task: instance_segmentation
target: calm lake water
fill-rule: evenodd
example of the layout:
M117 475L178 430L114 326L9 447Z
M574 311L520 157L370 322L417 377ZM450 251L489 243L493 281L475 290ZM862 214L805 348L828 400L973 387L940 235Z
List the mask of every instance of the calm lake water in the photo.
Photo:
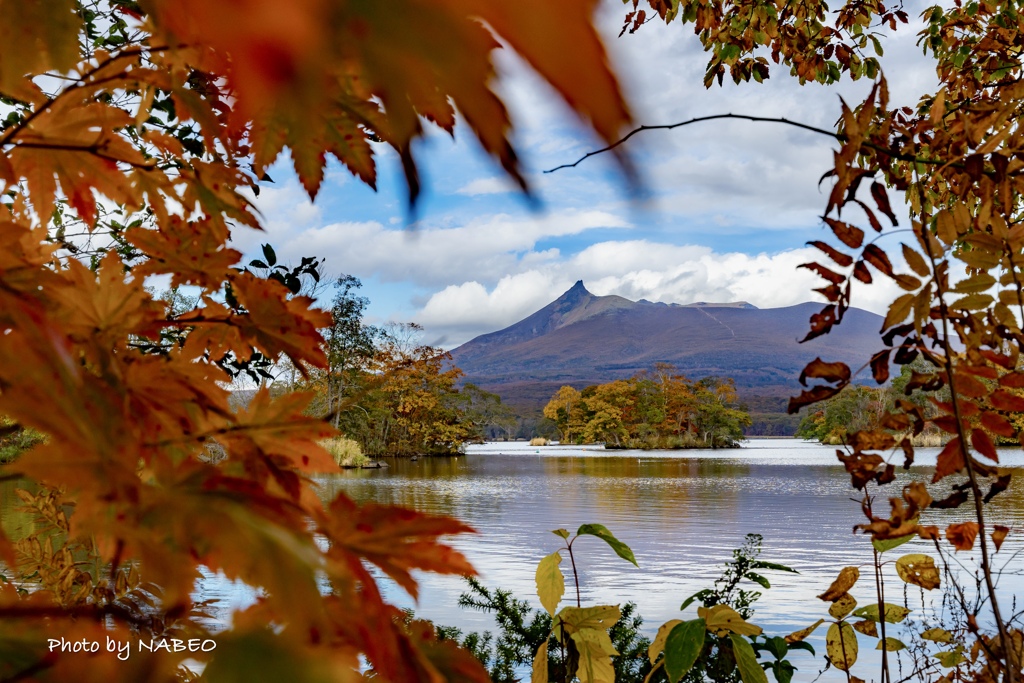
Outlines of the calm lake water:
M319 480L326 498L342 490L357 500L402 505L430 513L454 516L472 525L480 533L452 539L452 544L469 556L486 586L506 588L538 607L533 576L539 559L558 548L562 542L549 531L561 527L573 530L582 523L602 523L634 550L640 569L622 560L597 538L584 538L574 545L584 604L636 602L648 636L669 618L695 618L694 606L681 615L678 607L687 596L710 585L748 532L764 536L763 559L797 568L799 575L765 571L773 586L758 603L753 621L773 635L784 635L827 615L827 605L813 597L825 590L842 566L861 565L864 577L852 592L864 605L874 594L870 573L871 547L868 538L851 534L853 525L863 520L846 472L835 458L835 448L794 440L750 440L741 449L685 451L606 451L599 447L532 447L524 443L474 445L464 457L390 461L390 468L352 471ZM1003 465L1017 469L1012 486L989 506L990 522L1014 527L996 558L997 566L1007 565L999 587L1005 601L1024 593L1024 453L1008 451L1001 455ZM455 602L466 587L460 578L422 574L419 604L384 580L389 599L441 624L456 625L465 630L495 629L489 615L463 610ZM203 598L220 598L224 616L251 599L250 592L212 576L200 588ZM942 526L968 518L964 512L927 511L924 522ZM797 653L798 680L812 680L822 661ZM938 449L920 450L916 477L930 478ZM890 553L893 559L909 552L934 552L932 545L917 539ZM887 601L903 602L903 586L890 566ZM873 658L874 639L861 642L862 658ZM972 556L961 552L958 558L969 571L974 565ZM823 652L824 627L810 641ZM920 604L919 590L906 596L913 607ZM5 487L0 498L5 508L13 497ZM567 557L562 566L571 587Z
M686 597L711 584L748 532L764 536L762 559L787 564L801 574L765 571L773 587L757 602L754 621L772 635L784 635L827 615L827 604L817 599L844 565L862 565L862 579L851 593L864 604L872 599L871 546L867 537L852 535L852 527L863 519L847 474L835 457L835 448L794 440L748 440L741 449L660 452L606 451L599 447L531 447L523 443L497 443L471 447L466 457L392 462L388 469L351 471L322 481L326 496L342 489L355 499L409 506L425 512L454 516L474 526L480 533L452 542L470 558L486 586L507 588L538 607L533 576L538 561L561 543L549 530L591 522L602 523L634 550L640 569L621 560L599 539L585 538L574 544L584 604L636 602L648 636L669 618L695 618L694 606L681 615L678 607ZM1000 583L1000 594L1007 601L1024 590L1020 569L1024 564L1024 454L1012 450L1002 455L1002 464L1017 469L1011 488L992 501L989 520L1015 528L995 557L997 566L1008 565ZM456 602L465 585L457 578L423 575L418 605L393 587L388 596L424 617L468 630L495 629L490 616L458 608ZM812 680L823 661L797 653L798 680ZM968 519L964 512L927 511L924 522L941 526ZM916 477L930 479L938 449L920 450ZM889 566L887 601L904 602L903 584ZM929 542L915 540L889 553L893 559L910 552L935 552ZM865 666L876 657L874 640L864 638L861 649ZM825 628L820 628L810 641L823 654ZM906 594L912 608L921 605L919 589ZM968 570L975 566L971 555L960 553L958 558ZM866 677L878 672L864 669L859 675ZM568 557L561 567L568 573Z

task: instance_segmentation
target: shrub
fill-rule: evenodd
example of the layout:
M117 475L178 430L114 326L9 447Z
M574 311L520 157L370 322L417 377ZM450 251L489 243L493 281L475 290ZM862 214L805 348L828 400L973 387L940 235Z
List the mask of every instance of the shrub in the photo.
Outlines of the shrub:
M372 461L363 453L359 443L351 439L341 436L324 440L319 443L332 457L337 464L341 467L361 467L368 464Z

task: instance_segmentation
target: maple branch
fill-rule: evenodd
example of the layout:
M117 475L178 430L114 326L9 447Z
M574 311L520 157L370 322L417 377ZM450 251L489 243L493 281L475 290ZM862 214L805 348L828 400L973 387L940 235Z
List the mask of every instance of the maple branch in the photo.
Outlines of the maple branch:
M586 159L615 149L640 132L654 130L669 130L707 121L726 119L736 119L754 122L769 123L778 123L795 127L832 138L840 142L848 142L848 137L844 134L781 117L764 117L749 115L728 113L710 115L670 124L650 125L642 125L632 130L617 141L603 148L587 153L574 162L565 164L543 171L546 175L562 169L576 167ZM867 141L862 141L861 146L881 153L898 160L940 166L962 167L962 165L954 164L939 160L918 157Z
M100 158L112 161L116 163L122 163L134 168L145 169L153 169L157 168L157 163L142 163L130 161L114 156L106 154L102 151L105 146L100 144L85 145L54 144L39 142L18 142L13 145L14 147L68 151L78 151L88 153Z

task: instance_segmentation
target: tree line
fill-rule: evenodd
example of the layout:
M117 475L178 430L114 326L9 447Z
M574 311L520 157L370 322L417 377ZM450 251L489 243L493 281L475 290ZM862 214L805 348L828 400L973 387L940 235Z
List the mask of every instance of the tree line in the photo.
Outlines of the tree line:
M679 374L671 364L657 363L653 370L641 372L628 379L589 386L580 391L570 386L562 386L543 409L544 416L555 423L562 443L604 443L606 447L651 449L660 448L734 447L743 437L743 429L751 424L751 418L745 407L739 406L733 379L708 377L693 382Z
M307 379L289 382L288 390L314 392L314 398L307 409L308 414L327 419L348 438L357 442L364 454L374 457L453 454L459 452L466 442L483 440L489 428L514 429L516 422L512 412L497 395L482 390L472 384L458 385L463 373L454 365L448 352L420 341L422 329L414 323L393 323L381 326L367 325L362 321L369 300L357 294L362 282L350 275L338 277L331 312L331 325L324 330L326 368L306 368Z

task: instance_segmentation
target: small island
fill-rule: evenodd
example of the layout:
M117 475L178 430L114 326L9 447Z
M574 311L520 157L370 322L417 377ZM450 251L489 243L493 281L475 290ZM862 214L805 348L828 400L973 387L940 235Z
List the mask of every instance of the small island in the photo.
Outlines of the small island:
M734 448L743 438L743 428L751 425L751 418L745 407L738 405L734 381L728 378L710 377L691 382L670 364L658 363L653 370L638 373L628 379L619 379L578 390L571 386L562 386L543 409L544 416L553 421L559 432L561 443L604 443L606 448L631 449Z

